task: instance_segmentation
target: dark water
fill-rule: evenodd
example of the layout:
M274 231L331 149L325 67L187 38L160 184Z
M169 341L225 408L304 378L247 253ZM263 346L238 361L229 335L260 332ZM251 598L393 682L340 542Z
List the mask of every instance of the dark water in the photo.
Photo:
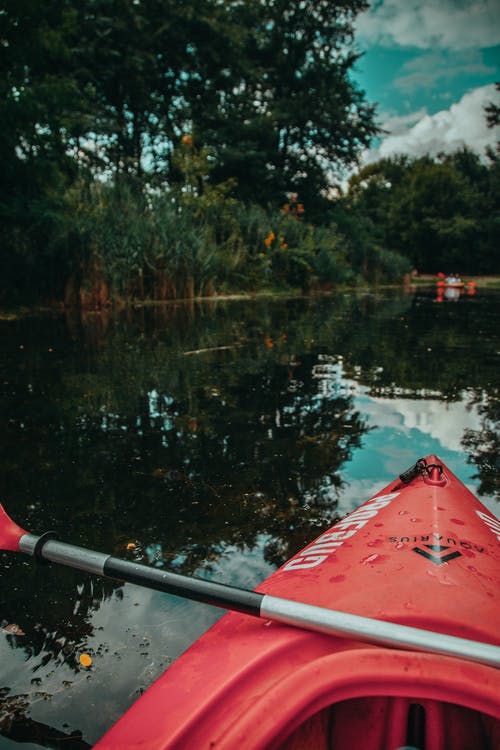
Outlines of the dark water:
M430 291L345 294L332 298L211 302L136 309L113 316L89 315L85 319L48 315L0 321L2 356L0 373L2 433L0 498L13 518L35 534L54 529L61 539L170 569L252 588L339 515L352 509L422 456L435 451L495 512L500 473L498 463L500 293L482 293L439 303ZM14 553L0 553L0 733L0 748L22 747L12 738L32 740L22 748L61 747L78 750L94 743L134 700L220 613L213 608L52 566L38 566ZM79 663L82 652L93 658L89 669ZM84 740L64 738L80 730Z

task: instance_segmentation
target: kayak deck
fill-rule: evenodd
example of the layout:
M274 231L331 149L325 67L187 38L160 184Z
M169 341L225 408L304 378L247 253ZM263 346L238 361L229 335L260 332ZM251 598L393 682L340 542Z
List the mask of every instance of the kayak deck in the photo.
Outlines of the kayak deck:
M407 650L383 648L229 612L158 679L96 746L96 750L202 750L299 750L353 747L365 750L392 750L408 745L424 750L471 750L500 747L500 677L496 668L458 658ZM406 484L395 481L306 547L256 589L266 594L499 645L500 604L498 599L500 523L434 455L426 459L429 469L409 478Z

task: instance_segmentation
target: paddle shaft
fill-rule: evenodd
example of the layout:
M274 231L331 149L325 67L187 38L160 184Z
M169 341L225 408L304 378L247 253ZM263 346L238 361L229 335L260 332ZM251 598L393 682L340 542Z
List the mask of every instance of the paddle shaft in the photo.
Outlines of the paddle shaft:
M485 643L337 611L209 581L168 572L55 540L48 535L39 537L26 533L19 539L19 551L47 561L58 563L94 574L132 583L163 592L250 615L318 632L387 646L452 656L500 668L500 647Z

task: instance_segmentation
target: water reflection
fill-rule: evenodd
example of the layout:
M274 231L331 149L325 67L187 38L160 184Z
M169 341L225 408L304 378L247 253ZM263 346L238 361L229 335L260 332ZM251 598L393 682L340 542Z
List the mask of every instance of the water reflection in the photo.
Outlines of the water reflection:
M265 300L165 306L85 318L37 317L1 323L4 345L0 404L4 419L1 496L13 516L34 533L54 528L63 539L151 564L251 587L333 521L334 515L351 509L424 453L436 451L462 477L491 500L498 491L498 404L497 373L499 294L464 297L455 305L436 305L433 292L344 295L327 299ZM154 677L218 616L212 609L62 569L34 567L30 562L2 553L2 627L17 623L24 635L4 631L0 651L5 689L0 730L20 715L67 733L80 728L92 743ZM93 655L92 669L83 670L78 657L84 651ZM85 707L100 704L99 716Z
M484 496L493 496L500 499L500 401L498 389L492 389L492 394L482 398L477 398L474 403L480 416L480 423L478 428L470 427L465 429L462 440L462 445L469 455L469 459L477 468L477 477L479 481L478 492Z

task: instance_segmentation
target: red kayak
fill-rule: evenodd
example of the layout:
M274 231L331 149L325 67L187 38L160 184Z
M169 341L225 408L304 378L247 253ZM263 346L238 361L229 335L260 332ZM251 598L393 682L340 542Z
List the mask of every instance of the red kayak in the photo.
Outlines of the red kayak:
M500 748L500 672L493 666L469 660L468 647L455 656L424 652L419 648L370 645L370 632L363 639L338 637L232 612L223 617L169 668L95 746L95 750L264 750L322 750L327 748L389 750L408 746L422 750L479 750ZM443 634L486 644L500 645L499 558L500 523L436 456L429 456L323 534L274 573L256 590L267 595L371 618L377 622L423 630L431 651L433 638Z

